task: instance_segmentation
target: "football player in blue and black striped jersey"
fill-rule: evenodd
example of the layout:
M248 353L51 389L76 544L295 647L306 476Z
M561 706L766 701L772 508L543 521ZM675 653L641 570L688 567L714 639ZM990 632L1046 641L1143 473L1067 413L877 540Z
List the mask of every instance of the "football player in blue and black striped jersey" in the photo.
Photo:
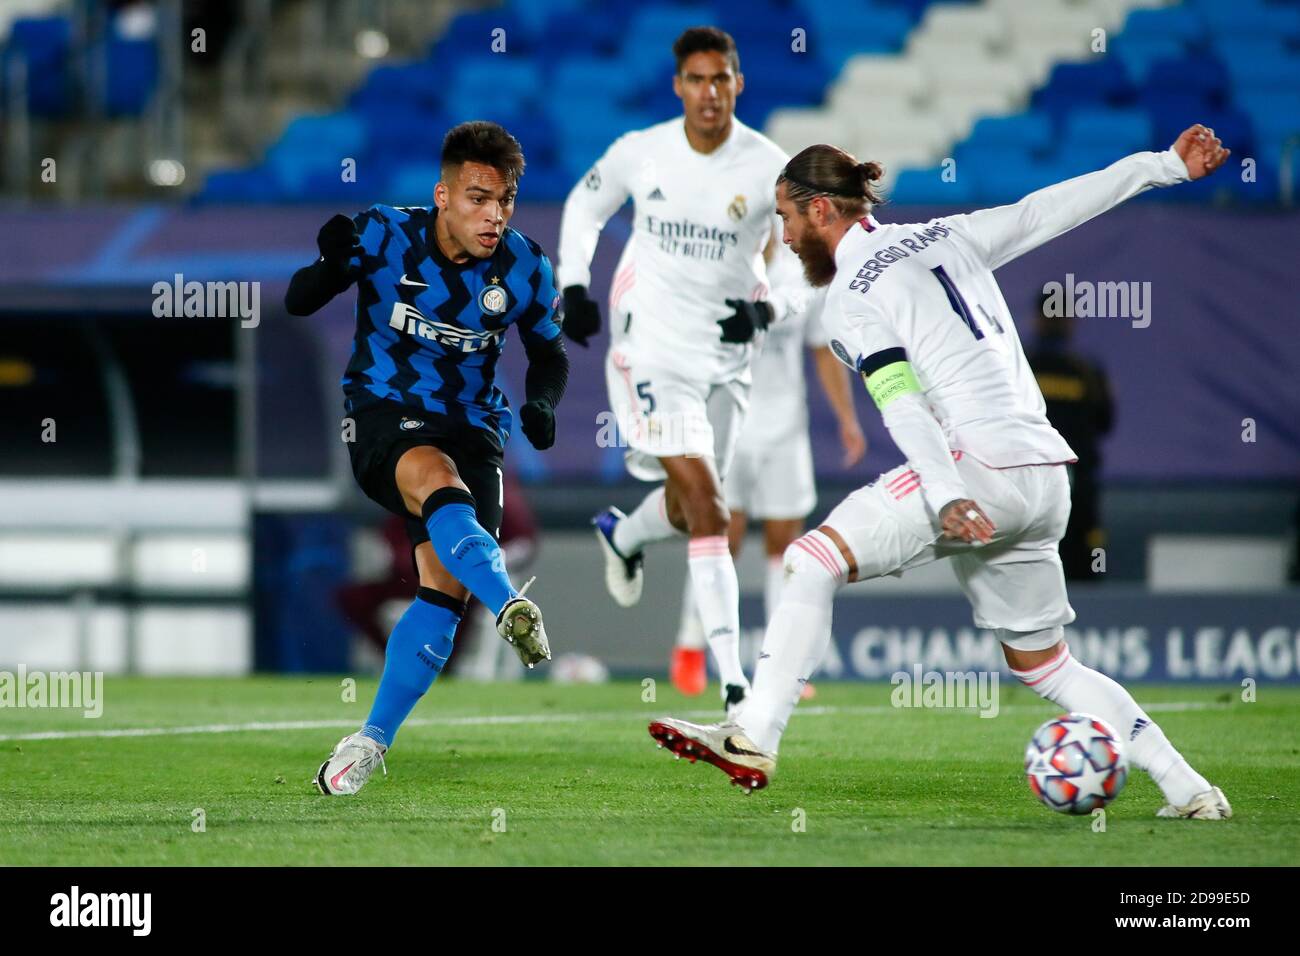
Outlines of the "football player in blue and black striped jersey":
M535 241L508 227L525 161L519 143L498 124L478 121L455 126L445 137L433 207L374 206L354 217L334 216L318 234L319 260L295 273L285 300L290 313L307 316L357 283L356 330L352 355L342 381L345 398L344 432L357 482L369 497L407 520L420 582L417 597L389 636L384 672L371 713L361 731L343 738L317 774L317 787L326 794L355 794L382 760L399 726L444 667L468 595L473 594L497 616L497 629L529 667L551 656L539 608L511 585L497 540L502 506L502 457L514 416L494 377L508 327L515 325L527 356L526 401L519 411L520 428L535 448L546 449L554 443L554 411L567 383L568 365L556 312L559 303L550 262Z

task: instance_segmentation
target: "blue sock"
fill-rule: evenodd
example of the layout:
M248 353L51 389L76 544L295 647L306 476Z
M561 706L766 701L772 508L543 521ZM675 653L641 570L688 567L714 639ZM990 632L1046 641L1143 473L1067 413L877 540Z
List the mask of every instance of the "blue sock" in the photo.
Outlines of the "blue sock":
M432 545L444 568L489 609L495 617L506 602L517 595L506 573L504 557L496 541L477 521L474 497L460 488L445 487L436 491L423 503L422 512Z
M431 588L419 587L417 596L395 626L387 642L385 666L374 703L361 733L386 747L391 746L397 730L440 673L452 651L454 634L463 612L464 603Z

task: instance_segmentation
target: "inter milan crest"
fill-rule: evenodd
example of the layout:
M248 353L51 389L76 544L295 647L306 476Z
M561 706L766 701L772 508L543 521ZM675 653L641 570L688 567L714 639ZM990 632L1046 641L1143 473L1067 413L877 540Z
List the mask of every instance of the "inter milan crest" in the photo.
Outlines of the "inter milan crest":
M507 311L508 305L508 297L506 291L499 283L499 277L493 277L488 285L483 288L478 297L480 309L485 313L493 315L499 315Z
M742 220L747 213L747 208L746 197L743 195L736 195L727 210L728 214L733 220L738 222Z
M423 427L423 422L419 420L404 417L401 421L400 426L402 430L412 431L417 429Z

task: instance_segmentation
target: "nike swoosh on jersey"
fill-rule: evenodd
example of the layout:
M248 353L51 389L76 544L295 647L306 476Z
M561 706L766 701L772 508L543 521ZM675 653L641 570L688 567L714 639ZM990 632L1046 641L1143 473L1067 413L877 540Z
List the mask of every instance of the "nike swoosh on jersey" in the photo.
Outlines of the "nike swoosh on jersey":
M400 285L420 287L428 288L428 284L421 282L408 280L407 274L403 274L399 282Z

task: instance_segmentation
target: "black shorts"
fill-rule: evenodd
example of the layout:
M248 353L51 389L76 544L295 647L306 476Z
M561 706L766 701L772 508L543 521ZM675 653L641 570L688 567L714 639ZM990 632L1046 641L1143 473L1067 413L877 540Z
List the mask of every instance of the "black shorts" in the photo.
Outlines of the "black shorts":
M382 399L348 415L355 423L354 440L347 443L354 477L366 495L389 511L403 518L413 547L430 539L423 520L407 511L395 479L395 469L400 456L413 447L433 446L450 457L461 479L475 499L477 520L495 538L499 537L503 498L502 472L503 460L502 449L493 433L436 413L412 408Z

